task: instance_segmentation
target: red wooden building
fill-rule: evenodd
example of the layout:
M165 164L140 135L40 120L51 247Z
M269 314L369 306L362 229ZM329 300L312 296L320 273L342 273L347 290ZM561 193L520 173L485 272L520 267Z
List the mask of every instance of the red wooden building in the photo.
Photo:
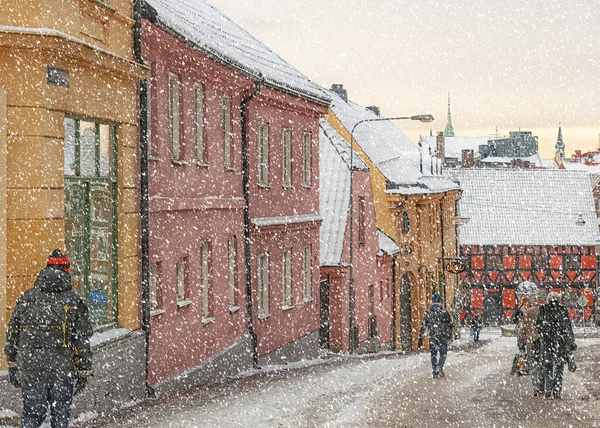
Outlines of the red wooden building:
M574 319L590 319L594 314L597 283L597 246L600 242L590 179L588 173L559 170L516 171L512 170L463 170L452 174L460 184L463 194L459 204L460 215L469 219L468 223L459 229L459 251L468 268L461 274L458 299L462 315L468 310L481 313L486 324L495 325L509 322L518 304L516 290L518 284L524 281L534 282L542 292L558 291Z

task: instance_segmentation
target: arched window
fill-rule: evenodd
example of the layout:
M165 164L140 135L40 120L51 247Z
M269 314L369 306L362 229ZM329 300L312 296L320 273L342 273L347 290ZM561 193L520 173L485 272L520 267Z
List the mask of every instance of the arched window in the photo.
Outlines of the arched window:
M404 234L408 234L410 231L410 221L409 216L407 212L404 212L402 215L402 233Z

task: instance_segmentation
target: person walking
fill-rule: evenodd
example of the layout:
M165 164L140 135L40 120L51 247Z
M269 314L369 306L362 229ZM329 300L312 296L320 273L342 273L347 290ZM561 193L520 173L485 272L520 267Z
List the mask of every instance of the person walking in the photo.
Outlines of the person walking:
M418 339L418 348L421 348L423 344L423 337L426 329L428 330L432 372L434 378L442 378L446 376L443 370L447 355L448 343L452 339L453 327L452 320L447 310L442 307L441 302L442 300L440 295L436 293L432 295L432 306L425 312Z
M544 302L543 296L538 292L534 295L532 291L530 295L533 300L533 305L524 311L517 333L519 348L525 354L529 373L531 376L534 393L534 396L541 396L544 392L544 371L541 356L541 348L540 337L535 327L535 323L538 317L540 307Z
M564 366L568 361L572 353L576 348L571 320L570 321L568 310L560 304L560 295L556 292L549 292L545 304L540 307L538 316L534 324L537 331L540 337L541 349L541 356L544 373L544 393L546 398L552 398L560 399L562 394L562 390Z
M17 301L9 322L6 345L4 349L8 362L10 383L21 390L23 405L21 423L22 428L40 427L45 419L48 407L50 405L51 428L68 428L73 395L83 390L91 373L92 365L92 354L89 340L92 335L92 328L87 306L73 289L68 258L59 250L55 250L48 258L46 267L41 270L32 288L23 293Z
M478 313L476 313L472 315L470 323L471 328L474 342L478 342L480 337L480 333L482 328L483 323L481 315Z

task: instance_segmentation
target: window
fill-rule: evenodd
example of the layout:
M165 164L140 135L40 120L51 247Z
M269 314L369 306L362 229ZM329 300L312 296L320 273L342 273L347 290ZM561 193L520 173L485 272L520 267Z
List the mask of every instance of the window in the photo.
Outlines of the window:
M205 164L204 131L204 112L203 93L203 89L201 85L198 84L194 86L194 123L196 155L196 161L200 164Z
M181 307L189 303L187 299L186 274L186 262L183 258L176 263L176 293L177 305Z
M71 275L74 285L86 300L94 327L108 326L116 322L118 313L117 273L116 228L118 204L116 164L117 131L116 126L96 121L66 117L64 121L64 195L65 217L64 224L66 252L71 260Z
M532 260L533 268L537 270L549 269L549 258L547 254L538 254L532 256Z
M179 77L175 75L169 75L169 86L168 90L169 100L169 140L171 155L172 160L180 160L180 86Z
M292 297L291 288L292 276L291 269L292 253L290 249L283 251L282 268L282 274L283 294L282 304L284 308L288 308L292 306Z
M284 129L282 137L282 185L285 187L291 187L292 181L291 160L292 162L292 150L291 137L292 139L291 129Z
M202 241L200 244L200 290L201 288L202 315L203 321L211 317L210 296L210 273L209 269L210 249L208 241Z
M305 247L303 251L303 269L302 273L303 289L303 293L304 301L312 300L312 246L310 245Z
M165 311L161 308L162 304L159 288L159 270L160 268L159 263L151 263L149 267L149 280L150 302L150 307L151 315L157 315Z
M258 256L258 268L257 272L258 278L258 284L259 300L258 304L259 308L259 318L265 318L269 317L269 258L267 253L265 253Z
M493 255L491 254L486 256L485 262L485 266L486 270L498 270L502 268L502 256L500 255Z
M410 220L409 216L407 212L403 212L402 216L401 225L401 229L403 234L407 234L410 233Z
M366 202L364 197L359 197L358 202L358 245L365 245L365 222L366 206Z
M312 134L309 132L304 132L303 137L303 185L306 187L310 187L312 183Z
M258 181L260 186L269 186L269 152L268 129L268 124L260 123L258 129Z
M580 262L579 255L573 254L566 254L568 255L564 255L564 261L565 269L570 270L574 270L579 269L580 265Z
M235 236L230 236L228 239L228 289L230 309L237 308L237 301L236 278L236 241Z
M147 124L147 152L149 158L156 158L157 156L156 150L152 143L152 106L153 102L152 91L153 86L152 81L151 74L152 73L148 72L147 79L147 102L146 106L147 110L146 112ZM150 62L147 66L151 67Z
M230 98L227 96L223 96L222 101L222 123L223 145L224 166L227 170L233 168L232 154L231 135L231 113Z

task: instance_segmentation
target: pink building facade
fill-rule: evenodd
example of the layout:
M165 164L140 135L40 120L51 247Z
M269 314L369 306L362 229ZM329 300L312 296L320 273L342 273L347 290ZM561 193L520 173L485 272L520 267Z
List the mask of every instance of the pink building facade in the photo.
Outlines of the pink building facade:
M177 376L192 383L245 370L257 363L283 362L318 354L319 303L318 286L319 228L318 120L326 111L328 98L311 82L205 2L180 7L176 2L147 2L142 23L142 47L144 60L149 64L149 233L151 331L149 346L149 384L168 390ZM204 46L200 35L212 30L209 23L215 19L224 19L229 31L215 35L215 39L232 35L247 40L242 46L254 51L247 55L282 62L269 67L294 76L283 91L275 82L279 80L249 60L243 67L236 56L239 45L225 38L214 46ZM190 13L199 18L192 28L182 24ZM248 179L248 194L244 195L244 170ZM242 112L245 104L246 130L244 134ZM247 242L251 253L246 258ZM228 43L233 51L222 48Z

